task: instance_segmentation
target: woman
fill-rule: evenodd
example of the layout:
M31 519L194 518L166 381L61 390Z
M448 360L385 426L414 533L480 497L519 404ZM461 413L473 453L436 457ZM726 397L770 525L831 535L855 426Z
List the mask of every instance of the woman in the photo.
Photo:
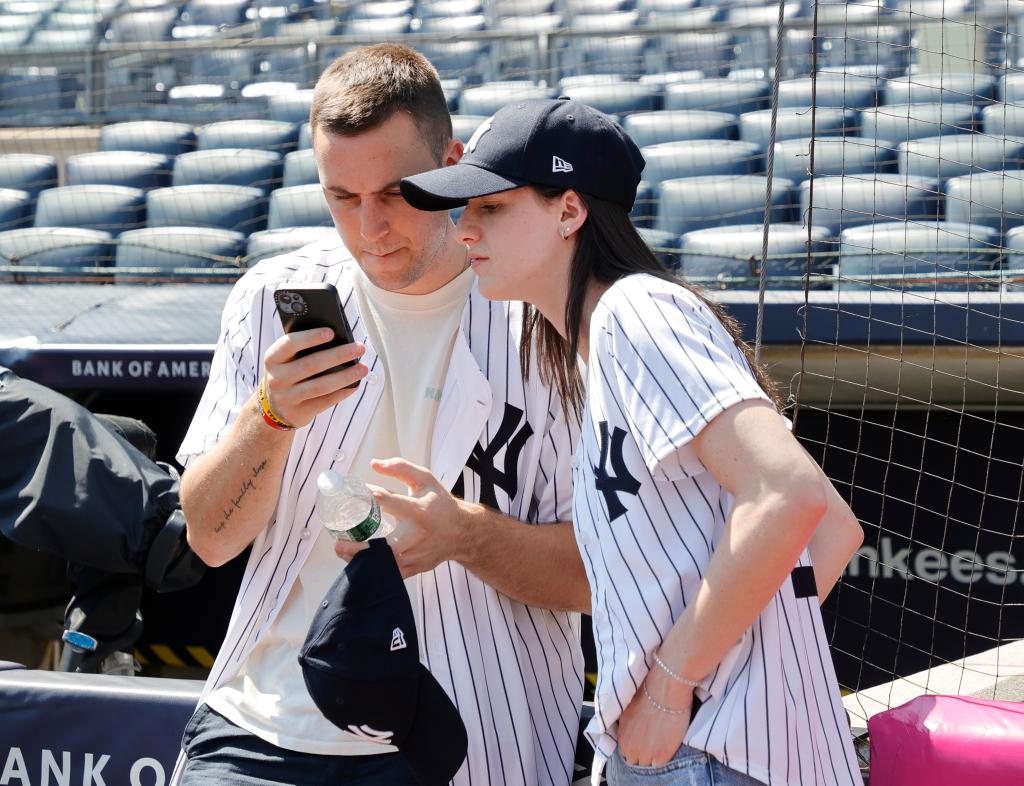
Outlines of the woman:
M644 161L634 143L607 117L576 101L531 101L505 107L476 131L460 164L403 180L402 193L416 208L436 210L466 205L457 228L468 249L483 294L492 299L521 299L527 303L520 354L526 370L535 345L540 372L551 377L583 426L574 479L574 525L591 584L594 628L599 664L595 719L587 731L595 745L594 784L607 761L611 786L638 783L736 784L861 784L818 609L818 590L827 595L862 538L859 525L824 475L791 434L773 402L771 385L750 356L732 321L660 265L628 220Z

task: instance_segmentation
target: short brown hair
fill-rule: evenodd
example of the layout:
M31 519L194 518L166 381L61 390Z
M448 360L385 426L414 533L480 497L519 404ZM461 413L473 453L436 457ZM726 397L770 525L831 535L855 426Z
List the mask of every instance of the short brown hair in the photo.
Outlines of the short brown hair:
M310 115L311 130L319 126L325 131L344 136L354 135L376 128L398 111L408 112L440 162L444 151L452 137L452 123L437 71L423 55L405 46L393 44L379 44L356 49L335 60L323 73L315 86Z

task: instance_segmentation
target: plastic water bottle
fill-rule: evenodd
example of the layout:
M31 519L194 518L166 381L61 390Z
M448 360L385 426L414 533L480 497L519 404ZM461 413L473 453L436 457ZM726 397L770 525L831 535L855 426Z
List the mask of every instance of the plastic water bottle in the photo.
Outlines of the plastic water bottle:
M337 540L365 541L375 534L381 525L381 513L378 502L364 483L353 475L343 477L331 470L325 470L319 474L317 481L319 494L317 506L318 514L324 528Z

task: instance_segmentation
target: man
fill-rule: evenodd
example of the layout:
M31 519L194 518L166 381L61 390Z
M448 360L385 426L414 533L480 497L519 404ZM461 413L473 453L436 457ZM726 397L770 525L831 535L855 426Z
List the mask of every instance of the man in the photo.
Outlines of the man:
M421 641L421 658L458 707L470 737L467 759L454 784L565 784L570 781L583 681L577 610L588 608L590 593L568 519L571 504L570 457L576 434L564 418L562 405L535 369L525 380L519 365L520 308L482 299L448 216L415 211L399 195L401 177L459 161L463 146L451 138L451 124L436 72L424 58L403 46L381 45L353 51L329 66L316 86L310 115L319 175L340 239L259 263L236 284L227 302L210 380L178 458L187 465L181 493L191 547L209 564L221 564L253 546L228 630L195 714L185 732L182 783L410 784L413 777L396 749L340 731L318 712L304 685L296 657L315 610L354 547L335 546L315 515L316 476L327 467L377 485L382 510L397 522L390 540L409 590ZM285 336L274 311L273 292L280 283L325 282L336 286L357 342L296 359L296 353L329 340L319 329ZM319 377L313 375L358 357L359 364Z

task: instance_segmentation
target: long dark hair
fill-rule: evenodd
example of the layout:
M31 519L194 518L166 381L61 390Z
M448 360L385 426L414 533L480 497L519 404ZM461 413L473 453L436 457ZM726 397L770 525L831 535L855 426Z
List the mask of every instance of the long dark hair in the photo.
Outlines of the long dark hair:
M683 281L661 262L636 230L622 206L581 194L588 208L588 217L577 233L577 242L570 266L564 321L567 338L563 338L534 306L525 304L520 351L520 361L524 375L528 376L534 340L538 350L538 366L542 379L557 388L568 416L573 414L578 421L582 416L585 390L577 359L585 299L590 279L610 285L626 276L642 273L675 283L691 292L717 317L745 357L757 382L780 410L782 405L775 385L765 369L755 362L752 350L742 337L739 325L721 306L709 300L695 287ZM554 188L534 187L541 198L550 201L561 197L565 190Z

